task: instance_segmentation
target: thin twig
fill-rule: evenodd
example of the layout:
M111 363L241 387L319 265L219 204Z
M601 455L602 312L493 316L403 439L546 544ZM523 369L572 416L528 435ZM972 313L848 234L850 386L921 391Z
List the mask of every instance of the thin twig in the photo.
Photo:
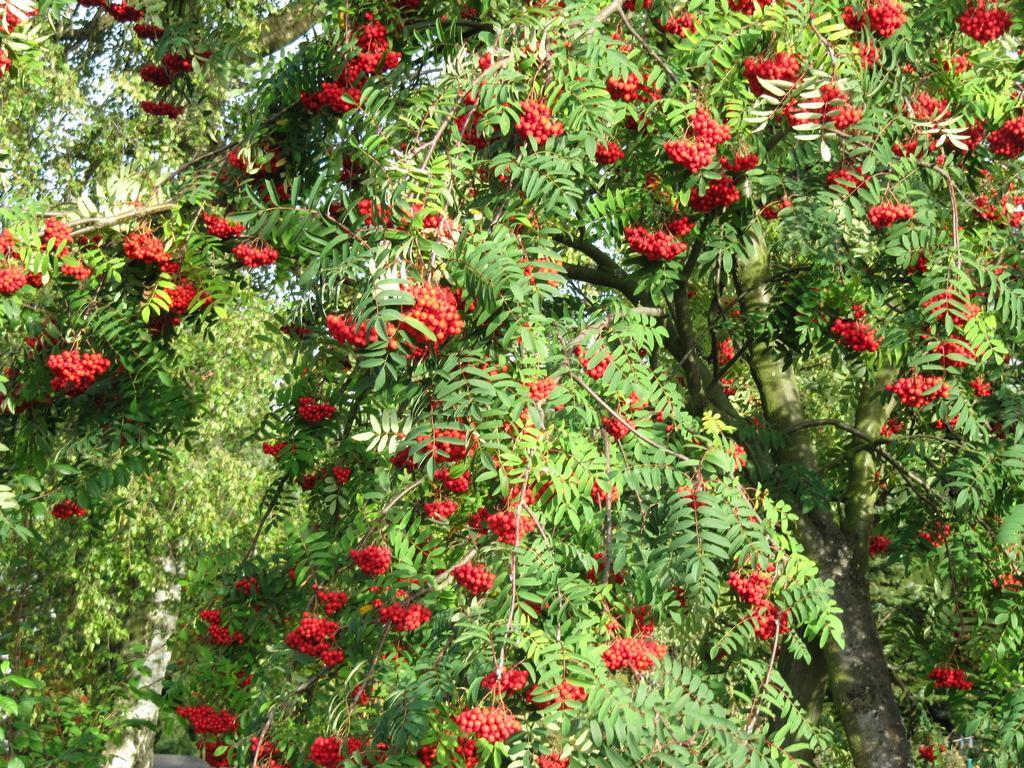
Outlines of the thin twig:
M758 712L758 706L761 695L768 685L773 671L778 652L780 631L780 622L776 616L775 623L775 630L771 655L764 679L752 702L751 709L745 730L746 734L752 734L756 723Z
M617 11L619 16L629 31L640 43L644 49L658 64L672 83L674 84L678 83L679 79L675 72L665 60L634 27L626 14L620 6Z

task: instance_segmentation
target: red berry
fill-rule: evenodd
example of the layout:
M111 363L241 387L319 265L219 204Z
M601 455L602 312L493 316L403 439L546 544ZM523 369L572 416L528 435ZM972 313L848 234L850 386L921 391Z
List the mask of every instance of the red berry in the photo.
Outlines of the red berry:
M354 563L365 575L382 575L390 569L392 560L392 553L390 548L386 546L369 546L362 549L351 549L349 553Z

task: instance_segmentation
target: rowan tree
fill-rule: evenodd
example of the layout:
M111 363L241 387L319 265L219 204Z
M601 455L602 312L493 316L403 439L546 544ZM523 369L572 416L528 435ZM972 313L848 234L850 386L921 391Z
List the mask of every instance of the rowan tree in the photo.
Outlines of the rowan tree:
M1024 755L1020 543L1024 522L1024 411L1020 347L1024 334L1018 159L1024 152L1017 3L796 0L487 2L314 2L225 4L52 2L22 22L29 4L7 0L9 65L0 86L0 124L13 159L3 179L18 203L3 210L4 442L13 474L1 507L22 575L29 554L79 532L113 490L159 462L163 449L212 416L175 351L260 300L274 308L270 329L290 352L263 377L272 400L247 452L275 473L247 528L189 560L173 661L160 700L212 766L665 766L821 765L884 768L957 759L947 741L968 736L985 765L1016 766ZM32 756L18 730L40 714L5 693L10 759ZM56 612L27 618L16 594L4 603L19 623L59 621ZM62 77L79 115L62 111L50 70ZM48 683L20 668L7 687ZM96 63L117 67L111 86L96 76ZM64 139L85 126L88 141Z

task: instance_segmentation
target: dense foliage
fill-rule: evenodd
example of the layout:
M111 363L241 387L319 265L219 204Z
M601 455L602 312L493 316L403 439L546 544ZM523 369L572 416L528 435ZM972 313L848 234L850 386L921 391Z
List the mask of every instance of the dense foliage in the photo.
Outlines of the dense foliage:
M1024 12L1011 2L759 0L594 0L223 3L0 0L0 275L3 484L0 488L0 745L10 766L98 765L139 723L124 714L133 695L158 701L163 745L187 733L211 766L857 766L961 765L964 752L987 766L1017 766L1024 755L1020 540L1024 531L1024 304L1019 163L1024 147L1017 34ZM167 679L139 694L154 593L182 584Z

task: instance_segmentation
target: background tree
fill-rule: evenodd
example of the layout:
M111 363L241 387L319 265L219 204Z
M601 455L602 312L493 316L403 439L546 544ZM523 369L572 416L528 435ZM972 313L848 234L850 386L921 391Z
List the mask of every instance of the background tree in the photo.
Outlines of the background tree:
M252 536L228 537L190 562L182 611L198 619L181 631L167 694L211 765L476 765L800 765L902 766L941 759L947 736L971 735L986 762L1014 766L1024 751L1018 578L1024 466L1020 354L1022 329L1017 159L1024 151L1014 7L983 3L692 2L685 9L655 2L452 3L425 1L382 6L337 2L245 7L225 21L222 7L51 3L10 37L9 105L0 120L39 126L41 156L67 159L46 173L13 129L8 187L27 203L8 212L10 461L56 479L12 486L22 508L67 470L107 490L111 444L143 458L201 414L187 375L169 362L180 327L233 315L260 294L282 313L291 358L262 372L274 398L258 434L279 473L248 522ZM63 73L100 136L118 124L117 140L62 147L69 119L40 102L46 67ZM95 80L96 61L136 67L143 81L112 90ZM78 196L77 212L46 219L45 197L66 204ZM107 442L111 413L120 417L119 441ZM80 517L82 499L55 514Z

